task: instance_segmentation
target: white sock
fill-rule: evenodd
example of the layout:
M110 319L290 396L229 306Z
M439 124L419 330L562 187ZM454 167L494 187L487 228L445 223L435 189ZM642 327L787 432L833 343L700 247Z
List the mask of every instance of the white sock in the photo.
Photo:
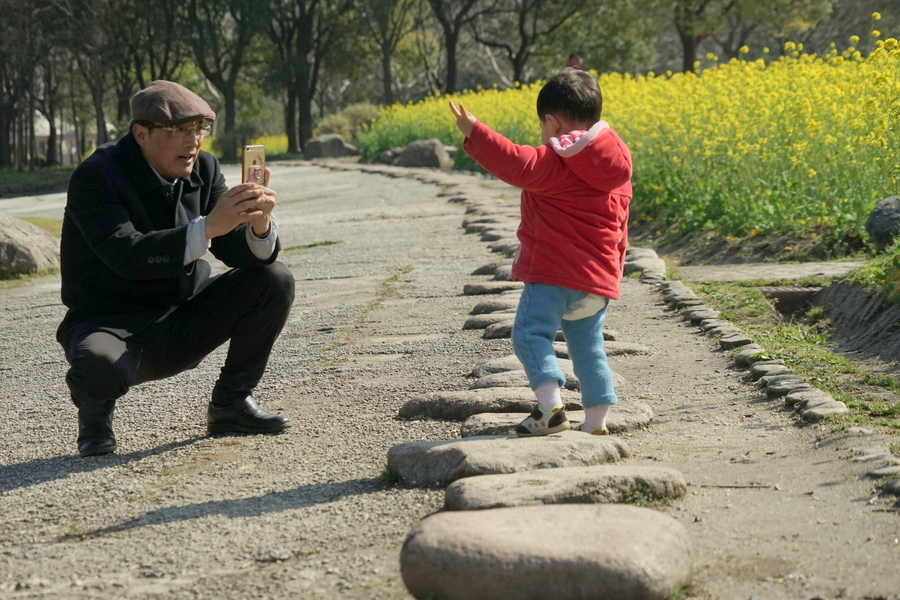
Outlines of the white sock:
M547 413L562 404L560 390L558 381L551 380L543 383L534 390L538 402L544 412Z
M600 405L595 407L585 408L585 416L584 429L588 432L605 428L610 405Z

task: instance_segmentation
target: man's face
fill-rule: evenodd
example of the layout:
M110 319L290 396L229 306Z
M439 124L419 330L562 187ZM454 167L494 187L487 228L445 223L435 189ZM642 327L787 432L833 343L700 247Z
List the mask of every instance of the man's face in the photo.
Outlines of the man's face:
M192 122L178 125L180 131L176 133L162 129L157 125L152 127L136 124L133 129L134 135L147 161L160 175L169 180L185 177L191 174L200 150L204 137L191 127L202 127L203 123L200 119Z

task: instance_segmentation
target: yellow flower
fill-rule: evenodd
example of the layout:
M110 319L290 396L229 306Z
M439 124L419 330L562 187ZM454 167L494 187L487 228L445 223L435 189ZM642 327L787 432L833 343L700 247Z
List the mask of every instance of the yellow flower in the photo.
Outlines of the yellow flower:
M881 32L877 30L873 30L871 33L872 36L876 38L880 37L881 33Z
M881 14L877 12L873 12L871 16L872 20L875 21L879 21L881 18Z
M748 54L750 50L748 46L744 45L739 49L739 53L742 54Z
M814 169L810 168L807 172L808 177L813 177L817 175L817 171Z
M858 44L858 43L860 40L859 36L853 35L849 38L850 43L854 45Z

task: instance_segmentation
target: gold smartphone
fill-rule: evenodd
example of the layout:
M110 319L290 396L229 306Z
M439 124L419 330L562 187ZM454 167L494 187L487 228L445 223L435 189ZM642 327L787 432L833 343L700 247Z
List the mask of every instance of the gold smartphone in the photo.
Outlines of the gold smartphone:
M265 185L265 145L247 145L243 147L242 158L242 183L252 182Z

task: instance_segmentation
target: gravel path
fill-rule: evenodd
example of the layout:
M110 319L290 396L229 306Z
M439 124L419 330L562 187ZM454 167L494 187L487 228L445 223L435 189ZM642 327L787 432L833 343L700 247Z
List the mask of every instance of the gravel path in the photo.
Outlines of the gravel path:
M407 170L395 177L366 173L346 163L334 163L335 171L312 165L274 165L283 260L297 276L297 300L257 395L263 407L289 415L295 425L282 435L205 437L205 404L225 352L221 348L192 372L132 389L116 410L118 454L84 459L75 456L75 412L63 381L66 365L53 333L63 314L57 276L0 292L0 398L8 413L0 424L0 598L411 598L400 579L398 555L407 534L422 517L443 507L443 488L409 488L380 482L388 449L399 442L459 438L459 423L395 419L399 408L413 396L429 391L467 389L475 362L511 354L509 339L488 340L462 326L478 298L462 295L463 285L488 279L470 273L498 257L460 227L466 206L434 183L458 183L467 194L516 204L516 191L478 176ZM769 402L712 339L687 324L648 286L627 278L622 301L612 304L608 324L625 341L650 346L651 355L611 357L611 366L627 380L621 395L650 404L657 416L649 429L625 435L638 464L672 467L684 473L690 487L686 499L659 508L688 527L696 550L696 598L895 598L900 585L900 517L868 502L874 491L863 464L849 460L856 448L886 443L877 435L832 435L825 426L807 426L780 404ZM33 204L51 215L54 197Z

